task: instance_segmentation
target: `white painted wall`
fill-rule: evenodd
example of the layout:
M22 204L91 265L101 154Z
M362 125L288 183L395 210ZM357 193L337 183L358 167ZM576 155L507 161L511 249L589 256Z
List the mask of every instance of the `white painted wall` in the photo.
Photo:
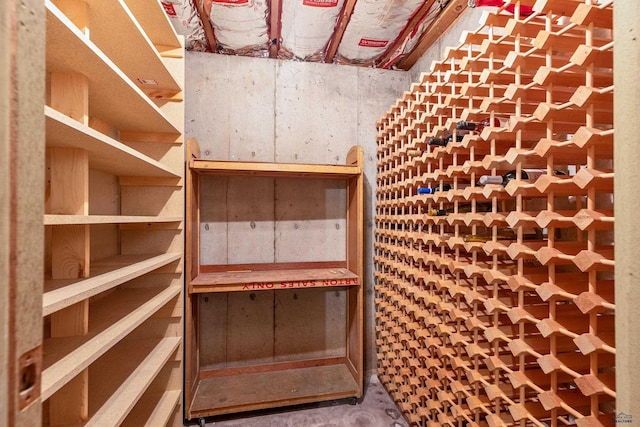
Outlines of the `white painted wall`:
M365 151L365 370L376 369L374 325L373 259L376 171L376 122L411 84L409 73L356 67L187 52L186 63L186 137L197 137L204 157L216 159L344 164L346 155L351 145L361 145ZM336 259L336 254L344 253L344 220L335 217L338 200L331 184L325 185L323 206L315 205L306 212L295 213L291 219L282 210L282 199L288 197L284 188L272 182L261 182L252 187L237 182L232 195L221 193L221 187L212 180L204 185L211 196L203 202L203 223L202 261L208 263L232 263ZM216 207L223 198L235 209L221 211ZM315 209L322 209L330 218L322 221L313 215ZM318 239L318 228L323 236L322 244L314 245L307 243ZM300 184L300 192L307 191L305 184ZM228 226L224 218L231 220Z

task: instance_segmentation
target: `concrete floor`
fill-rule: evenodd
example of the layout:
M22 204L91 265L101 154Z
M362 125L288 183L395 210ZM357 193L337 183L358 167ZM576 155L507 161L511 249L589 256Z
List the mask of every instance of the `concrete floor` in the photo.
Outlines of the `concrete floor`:
M365 384L365 395L361 403L354 405L345 400L325 402L266 411L259 411L249 414L240 414L233 416L207 418L206 426L215 427L408 427L408 425L384 388L379 382L377 377L373 375Z

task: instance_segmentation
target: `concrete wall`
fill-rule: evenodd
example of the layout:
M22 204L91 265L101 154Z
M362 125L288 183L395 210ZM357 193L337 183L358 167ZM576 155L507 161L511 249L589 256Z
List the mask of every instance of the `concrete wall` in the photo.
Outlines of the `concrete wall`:
M484 8L468 8L452 26L429 48L425 52L412 68L409 70L410 76L412 82L418 81L421 73L430 71L432 62L441 60L444 56L445 50L449 47L455 47L460 45L460 37L464 30L471 31L476 30L479 26L479 21L484 11L496 9L492 8L482 7Z
M376 161L375 123L410 85L409 73L365 68L219 55L187 51L186 64L186 136L198 138L204 157L216 159L343 164L350 146L359 144L364 149L365 168L365 370L375 370L375 355L373 276L373 249ZM208 263L278 262L339 259L344 253L344 221L334 213L340 211L339 190L334 184L296 183L298 194L312 190L316 194L320 185L324 199L310 201L310 208L305 212L285 212L282 201L288 197L286 186L269 179L251 184L237 180L227 186L213 179L204 183L205 190L212 196L205 201L202 234L202 261ZM229 207L221 210L215 206L223 199Z

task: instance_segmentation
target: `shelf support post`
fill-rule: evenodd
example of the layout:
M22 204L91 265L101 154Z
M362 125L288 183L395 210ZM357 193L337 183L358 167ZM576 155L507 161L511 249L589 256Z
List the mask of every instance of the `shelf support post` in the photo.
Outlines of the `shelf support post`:
M89 215L89 160L87 151L80 149L63 149L53 148L48 150L49 181L45 204L45 213L80 215ZM89 277L90 256L89 225L69 225L56 227L51 232L51 278L56 279L73 279ZM87 125L89 120L88 111L88 99L89 85L87 77L79 74L51 73L51 105L59 111ZM84 370L49 399L50 420L52 425L80 423L88 418L88 371ZM52 337L62 337L88 334L89 305L88 299L50 315Z
M637 320L637 309L640 304L640 288L638 284L639 271L637 258L640 229L632 225L636 223L640 207L640 195L637 189L640 184L640 171L637 164L640 159L640 139L636 125L640 110L640 88L637 84L633 70L640 70L640 3L633 0L620 0L615 3L614 12L615 51L614 60L614 85L617 89L614 98L614 127L615 131L614 156L615 171L614 193L616 197L615 220L615 299L616 305L615 328L615 341L620 344L616 349L616 388L617 394L616 413L622 412L640 418L640 395L637 391L636 379L640 373L640 359L636 356L640 348L640 325Z

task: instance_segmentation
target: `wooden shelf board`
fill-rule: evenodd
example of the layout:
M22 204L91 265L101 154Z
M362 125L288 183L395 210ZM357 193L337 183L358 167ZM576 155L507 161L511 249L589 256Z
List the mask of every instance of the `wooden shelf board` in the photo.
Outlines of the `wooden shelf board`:
M294 369L290 369L202 379L199 381L195 396L189 409L189 416L192 418L273 407L358 396L360 392L358 385L346 364L334 364L336 365L317 366Z
M264 176L272 176L282 178L292 177L296 178L337 179L344 179L358 176L361 172L361 168L357 166L343 165L324 165L296 163L241 162L197 159L190 161L190 168L193 170L203 174L214 174L229 176L243 175Z
M42 401L46 400L83 370L88 367L132 331L155 313L173 298L180 294L181 286L170 286L160 290L153 288L119 290L93 303L90 308L89 333L83 336L45 339L42 378Z
M170 49L182 49L182 46L172 25L162 7L149 7L149 0L123 0L127 5L136 18L151 41L160 51Z
M104 215L66 215L44 214L44 225L81 225L104 224L135 224L158 223L182 222L182 217L167 217L145 216Z
M92 265L92 277L86 279L60 280L45 280L43 299L43 317L96 295L180 259L182 255L178 253L167 253L159 255L121 255L97 262Z
M142 91L161 91L167 96L175 95L182 90L179 84L166 67L162 59L142 28L125 3L118 1L88 0L88 18L90 33L90 38ZM139 79L148 81L152 80L157 83L153 85L143 84ZM145 14L155 10L162 9L151 7L146 7Z
M89 78L89 112L91 116L96 117L121 130L131 131L175 134L177 140L181 133L164 115L160 109L86 36L49 0L46 0L47 20L46 66L48 72L67 73L79 73Z
M90 167L97 170L107 171L112 174L120 176L180 177L179 173L173 171L161 163L73 119L48 106L44 107L46 126L47 148L80 148L88 151Z
M200 273L190 283L190 293L238 291L268 290L338 286L356 286L360 284L358 275L344 267L344 262L332 263L265 264L257 264L210 266L201 266Z
M96 409L84 426L120 425L131 411L161 370L178 348L181 341L181 337L166 337L162 339L138 340L121 343L115 348L97 361L89 370L89 382L99 384L101 386L90 391L89 410Z
M146 393L138 402L135 408L130 412L129 416L121 425L121 427L139 427L142 425L145 427L153 427L167 425L171 418L177 407L180 407L182 392L179 390L169 390L162 393ZM142 424L141 420L147 420Z

